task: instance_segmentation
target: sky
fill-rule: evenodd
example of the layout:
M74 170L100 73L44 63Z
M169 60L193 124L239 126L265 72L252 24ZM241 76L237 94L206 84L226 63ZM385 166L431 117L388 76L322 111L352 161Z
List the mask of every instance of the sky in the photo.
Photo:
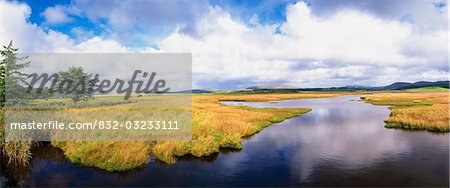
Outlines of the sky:
M448 44L449 29L448 0L269 0L265 1L249 0L199 0L191 1L135 0L131 1L115 0L60 0L8 1L0 0L1 16L0 40L3 46L10 41L24 53L192 53L193 88L213 88L223 89L248 87L258 85L281 85L304 88L311 87L327 87L352 85L375 86L387 85L394 82L435 81L449 79Z

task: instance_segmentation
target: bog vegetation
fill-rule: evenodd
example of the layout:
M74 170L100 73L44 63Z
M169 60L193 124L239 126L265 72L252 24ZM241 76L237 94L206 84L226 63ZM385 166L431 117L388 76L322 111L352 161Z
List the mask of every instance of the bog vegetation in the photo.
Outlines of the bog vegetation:
M177 158L182 156L189 155L200 157L207 156L218 152L222 148L242 149L242 141L245 137L250 136L260 131L264 128L276 122L303 114L311 110L306 108L290 108L286 109L270 108L254 108L238 106L228 106L219 103L223 100L254 101L275 101L284 99L299 98L324 97L332 97L340 94L304 94L263 94L231 95L216 94L200 95L193 95L192 102L192 140L186 141L164 141L156 142L134 141L125 142L121 141L69 142L52 142L52 145L62 149L64 153L72 162L84 165L96 167L110 171L117 171L126 170L140 166L146 163L150 155L161 161L170 164L175 163ZM142 98L141 102L145 103L146 96Z
M449 92L443 92L397 93L382 93L364 96L365 100L371 104L380 105L389 105L392 111L390 117L386 120L386 128L398 128L422 130L426 130L434 132L450 132L449 121L449 99Z

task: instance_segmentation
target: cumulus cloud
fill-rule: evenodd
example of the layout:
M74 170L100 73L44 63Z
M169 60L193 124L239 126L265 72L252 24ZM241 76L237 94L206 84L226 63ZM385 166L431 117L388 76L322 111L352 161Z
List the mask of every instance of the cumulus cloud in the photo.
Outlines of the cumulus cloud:
M204 0L189 1L185 0L177 1L157 1L139 0L127 1L119 0L101 1L79 0L75 0L65 8L69 10L77 10L69 13L78 16L83 16L96 24L100 25L108 33L110 37L125 45L131 45L143 41L148 41L165 36L178 29L187 32L191 31L190 25L200 18L208 8L208 3Z
M46 8L41 14L45 19L45 23L50 25L54 25L66 23L70 22L73 20L66 12L65 7L58 5L60 6L50 7Z
M21 53L59 53L63 52L68 53L80 52L89 53L99 53L130 52L131 50L122 45L118 42L114 40L101 37L102 36L95 36L78 43L67 35L63 33L50 29L44 29L36 24L27 21L31 13L31 9L28 5L24 3L1 1L0 2L2 9L2 27L0 27L1 37L1 44L7 44L11 40L13 40L15 46L19 48Z
M193 52L194 80L207 82L216 80L223 81L249 80L262 83L280 82L300 86L336 86L350 84L388 84L392 81L442 80L448 78L444 75L428 76L424 72L443 71L448 69L447 60L447 30L437 30L426 33L418 32L411 23L377 17L371 13L350 9L345 9L325 18L312 14L311 7L301 2L287 6L286 22L279 25L258 25L251 27L232 19L229 13L218 7L211 8L208 15L194 26L200 37L195 37L179 32L173 34L161 40L158 44L162 52ZM386 67L394 67L402 70L396 75L377 71ZM321 67L314 67L319 61Z
M23 3L1 1L3 9L2 16L12 19L3 19L1 30L2 44L13 38L16 45L24 52L136 52L123 43L123 36L138 36L141 42L152 37L151 30L158 29L158 24L173 23L176 29L157 39L156 46L137 51L145 53L178 52L190 52L193 56L194 85L200 87L243 87L260 84L281 84L302 87L321 87L351 85L383 85L398 81L441 80L448 80L448 27L431 26L426 28L414 22L380 15L379 11L359 10L350 6L330 11L326 14L318 14L314 4L310 6L302 2L288 5L285 12L286 22L271 24L261 24L255 17L249 25L233 18L229 12L217 6L204 6L197 14L194 6L173 5L176 10L187 9L183 14L164 9L158 10L159 4L148 4L144 1L134 4L130 2L114 1L107 5L97 1L76 1L70 5L85 8L84 12L71 11L78 16L85 16L101 25L106 18L108 26L103 27L109 35L97 36L81 28L74 28L70 31L80 37L74 39L63 33L49 29L44 30L40 26L27 22L31 12L30 7ZM433 6L431 15L440 15L435 19L428 17L433 23L447 24L447 19L442 23L441 16L446 13ZM129 9L140 5L141 9ZM80 10L72 6L71 10ZM154 17L158 13L164 14Z
M79 26L75 27L74 27L69 31L74 35L74 39L79 42L85 41L91 38L95 37L95 35L94 31L85 29Z
M428 30L441 29L447 29L447 24L448 0L410 0L406 1L396 0L366 0L362 1L354 0L335 0L331 1L325 0L314 0L311 7L313 14L322 17L326 17L340 11L347 9L356 9L376 15L378 17L386 19L395 19L400 20L414 24L420 31L427 32Z
M32 24L27 21L31 13L31 8L27 5L23 3L0 1L2 9L2 27L0 27L1 31L1 44L7 44L10 40L14 40L14 44L21 49L22 52L50 52L54 49L59 47L70 46L74 45L70 38L66 35L52 30L45 31L36 24Z
M82 53L122 53L131 52L131 50L126 47L123 46L118 42L114 40L110 39L104 39L100 37L94 37L86 41L77 44L77 45L66 47L68 48L61 48L55 49L56 54L57 53L75 53L73 52Z

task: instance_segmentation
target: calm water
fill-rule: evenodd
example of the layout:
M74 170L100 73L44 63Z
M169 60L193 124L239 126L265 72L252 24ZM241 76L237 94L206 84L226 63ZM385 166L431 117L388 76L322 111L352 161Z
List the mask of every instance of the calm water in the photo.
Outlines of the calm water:
M28 169L3 169L3 174L8 173L9 185L32 186L175 186L331 186L449 186L449 135L426 132L416 132L383 128L385 120L391 112L385 107L372 105L355 101L359 96L345 96L336 98L289 100L277 103L259 102L223 102L230 105L247 105L257 107L310 107L312 111L300 117L290 119L272 126L244 141L244 149L240 151L226 151L211 157L202 159L182 158L175 165L167 166L150 159L149 164L139 169L125 173L108 173L92 168L87 168L69 163L59 150L44 146L35 151L32 166Z

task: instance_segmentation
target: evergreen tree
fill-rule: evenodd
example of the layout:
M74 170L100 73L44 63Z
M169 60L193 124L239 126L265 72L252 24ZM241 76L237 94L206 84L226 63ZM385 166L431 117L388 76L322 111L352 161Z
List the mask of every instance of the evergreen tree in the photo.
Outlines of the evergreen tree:
M4 50L0 50L1 55L0 70L0 104L2 107L6 104L15 104L23 102L27 97L25 86L26 84L27 74L21 72L22 69L26 68L29 64L29 62L23 62L29 57L18 57L17 53L18 49L14 48L11 41L7 46L3 46Z

